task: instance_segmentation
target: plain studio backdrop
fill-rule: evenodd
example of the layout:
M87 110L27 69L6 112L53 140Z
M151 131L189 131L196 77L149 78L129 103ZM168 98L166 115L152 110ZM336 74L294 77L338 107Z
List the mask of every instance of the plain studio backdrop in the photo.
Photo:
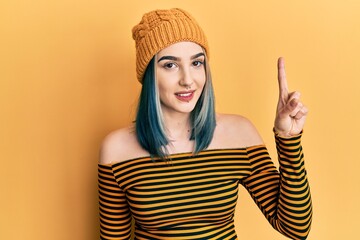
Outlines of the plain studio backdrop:
M313 225L308 239L355 239L358 235L360 208L359 139L360 127L360 0L334 0L302 1L276 0L262 1L215 1L203 0L165 1L73 0L55 1L35 0L31 1L21 0L8 1L2 0L0 6L0 143L1 150L0 187L0 239L73 240L98 240L99 227L97 193L97 166L99 145L106 134L133 121L140 87L135 74L135 46L131 36L131 28L139 22L143 13L156 9L179 7L189 11L203 27L210 44L210 61L216 95L216 107L219 112L242 114L253 120L277 165L277 159L272 131L278 93L276 61L279 56L284 56L290 90L299 90L310 111L303 138L303 145L314 205ZM240 188L236 216L236 228L239 239L257 240L286 239L272 229L243 188Z

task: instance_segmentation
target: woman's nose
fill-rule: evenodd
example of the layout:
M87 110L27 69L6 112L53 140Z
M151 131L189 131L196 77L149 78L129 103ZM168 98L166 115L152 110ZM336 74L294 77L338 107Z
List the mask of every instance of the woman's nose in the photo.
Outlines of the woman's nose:
M183 68L181 72L182 72L181 74L181 78L179 82L180 85L183 86L191 86L193 82L193 79L191 74L190 69Z

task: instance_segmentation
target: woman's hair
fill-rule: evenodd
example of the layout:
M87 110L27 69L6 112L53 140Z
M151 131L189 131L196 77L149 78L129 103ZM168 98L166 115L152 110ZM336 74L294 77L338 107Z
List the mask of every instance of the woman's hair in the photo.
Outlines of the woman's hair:
M147 67L142 80L143 82L138 107L135 125L137 138L141 146L150 153L151 157L158 157L165 159L169 157L167 146L169 144L169 140L166 135L166 127L164 124L160 101L155 72L155 61L153 57ZM212 140L216 124L215 113L215 105L214 94L210 70L206 55L205 57L205 65L206 81L202 92L195 107L190 115L191 131L190 140L195 140L195 146L193 152L195 154L207 148Z

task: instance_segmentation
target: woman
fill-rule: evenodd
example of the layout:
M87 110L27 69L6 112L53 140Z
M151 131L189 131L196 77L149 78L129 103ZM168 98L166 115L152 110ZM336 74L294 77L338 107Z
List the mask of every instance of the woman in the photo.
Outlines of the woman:
M133 37L136 43L137 58L136 63L138 80L143 84L135 123L129 127L118 130L108 135L103 143L99 167L99 180L101 239L130 239L133 217L135 225L135 239L237 239L233 219L239 183L244 186L269 222L276 230L293 239L305 239L310 229L312 213L311 200L300 141L307 112L306 107L301 103L299 93L288 93L283 58L278 61L278 76L280 93L274 129L280 166L280 172L277 171L260 136L251 122L242 116L221 114L215 114L213 90L208 62L208 46L205 35L194 19L186 12L180 9L153 11L145 14L140 23L133 28Z

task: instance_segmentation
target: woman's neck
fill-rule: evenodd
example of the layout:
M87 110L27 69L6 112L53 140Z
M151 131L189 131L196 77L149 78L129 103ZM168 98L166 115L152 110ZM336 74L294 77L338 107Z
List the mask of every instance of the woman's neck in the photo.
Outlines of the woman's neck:
M171 142L175 141L185 141L190 139L191 131L190 114L178 113L174 113L172 114L164 114L164 122L166 130L167 135L169 139Z

